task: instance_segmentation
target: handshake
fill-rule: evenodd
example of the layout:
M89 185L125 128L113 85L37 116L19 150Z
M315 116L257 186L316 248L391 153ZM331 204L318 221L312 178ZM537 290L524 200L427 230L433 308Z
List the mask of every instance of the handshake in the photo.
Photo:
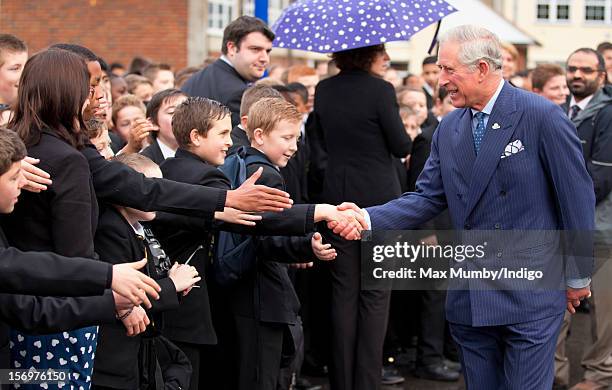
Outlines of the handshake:
M369 229L363 210L353 203L345 202L337 206L326 204L317 204L315 210L315 222L326 221L328 228L338 235L347 240L357 240L361 238L361 232Z

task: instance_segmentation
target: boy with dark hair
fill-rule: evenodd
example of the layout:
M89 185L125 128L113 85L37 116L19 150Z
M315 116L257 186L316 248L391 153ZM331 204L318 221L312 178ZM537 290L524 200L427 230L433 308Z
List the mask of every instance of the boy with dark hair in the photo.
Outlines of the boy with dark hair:
M182 90L191 96L197 96L209 98L220 102L230 108L232 115L232 126L240 124L239 114L241 97L248 84L257 80L262 77L270 61L269 55L275 35L267 25L260 19L249 16L241 16L229 24L224 31L222 47L222 57L194 75L183 85Z
M176 106L186 100L187 96L181 90L172 88L173 89L166 89L155 94L147 105L146 116L158 130L150 134L152 139L151 144L140 152L158 164L160 164L166 159L174 156L178 147L176 140L172 131L172 119Z

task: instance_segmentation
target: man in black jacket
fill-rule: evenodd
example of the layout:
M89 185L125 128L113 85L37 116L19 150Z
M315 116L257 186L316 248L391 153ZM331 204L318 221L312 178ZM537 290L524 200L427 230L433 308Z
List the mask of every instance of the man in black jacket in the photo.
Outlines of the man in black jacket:
M612 276L612 255L610 233L612 225L612 87L606 84L606 73L605 62L601 54L589 48L582 48L573 52L569 57L567 63L567 83L571 93L568 103L562 107L575 125L583 147L583 155L593 182L596 200L595 219L595 272L592 280L591 319L594 342L586 349L581 363L586 368L582 382L577 385L579 389L603 388L612 384L612 365L609 363L612 353L612 313L605 308L612 306L612 291L607 287ZM569 379L569 360L564 355L564 344L570 324L570 317L566 316L559 336L555 358L555 383L567 386Z
M205 97L219 102L230 108L232 115L232 126L240 124L240 104L243 92L249 84L262 77L270 60L269 55L275 35L263 21L257 18L249 16L241 16L228 25L224 31L222 46L222 56L212 64L195 74L183 85L182 90L190 96L196 96Z

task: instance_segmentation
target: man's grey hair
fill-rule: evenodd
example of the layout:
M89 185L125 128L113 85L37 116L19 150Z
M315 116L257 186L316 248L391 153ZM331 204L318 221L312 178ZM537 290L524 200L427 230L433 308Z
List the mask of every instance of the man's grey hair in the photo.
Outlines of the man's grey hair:
M502 66L502 49L500 40L494 33L484 28L472 25L461 25L453 28L445 32L439 39L440 46L448 42L455 42L460 44L458 59L462 64L467 66L474 70L479 60L486 61L490 66L493 72L501 72Z

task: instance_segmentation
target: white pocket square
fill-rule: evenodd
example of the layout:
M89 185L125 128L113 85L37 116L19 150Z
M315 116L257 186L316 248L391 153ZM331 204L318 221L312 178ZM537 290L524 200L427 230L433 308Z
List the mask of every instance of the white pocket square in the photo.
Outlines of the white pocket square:
M523 151L524 147L521 141L522 140L516 140L511 142L507 145L506 146L502 155L501 156L502 159L510 156Z

